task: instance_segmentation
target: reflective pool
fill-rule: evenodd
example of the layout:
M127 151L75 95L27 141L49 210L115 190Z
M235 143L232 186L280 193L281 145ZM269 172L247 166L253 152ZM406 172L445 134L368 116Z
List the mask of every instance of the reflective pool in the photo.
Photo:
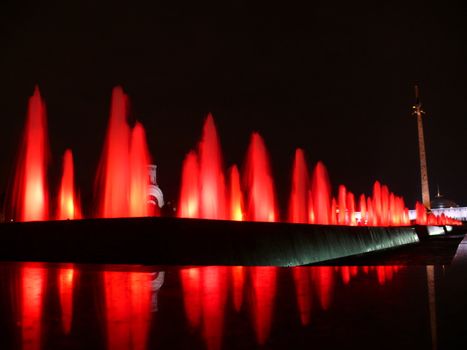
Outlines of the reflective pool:
M418 266L319 266L294 268L225 266L193 267L165 267L20 263L0 263L0 349L107 349L111 350L130 349L299 349L342 348L377 349L414 348L418 349L449 348L464 337L467 329L466 310L467 275L462 270L442 265Z

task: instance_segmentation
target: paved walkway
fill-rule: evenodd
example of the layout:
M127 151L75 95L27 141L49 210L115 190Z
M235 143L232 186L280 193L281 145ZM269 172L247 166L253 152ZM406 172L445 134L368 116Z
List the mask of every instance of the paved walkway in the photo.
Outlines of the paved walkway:
M453 265L467 264L467 234L460 243L458 247L452 262Z

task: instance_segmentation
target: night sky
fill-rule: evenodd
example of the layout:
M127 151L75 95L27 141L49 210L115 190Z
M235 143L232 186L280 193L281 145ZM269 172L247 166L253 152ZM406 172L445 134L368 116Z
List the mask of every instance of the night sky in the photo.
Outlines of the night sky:
M168 200L177 199L182 161L185 155L199 140L205 115L212 111L219 131L226 166L243 163L251 131L260 131L269 150L279 198L284 202L289 194L292 161L295 147L305 148L310 167L322 159L328 168L334 189L342 182L355 194L370 193L374 179L389 184L391 190L404 196L410 206L421 196L416 121L410 112L414 99L413 85L419 82L426 118L424 122L431 196L435 195L437 183L446 197L467 205L465 139L467 128L467 15L462 2L424 1L308 1L300 5L285 1L279 2L231 1L199 2L156 1L145 3L134 1L18 1L0 5L0 116L0 191L4 193L10 180L26 114L27 100L37 83L47 104L51 154L50 183L56 187L64 150L71 147L75 158L77 182L85 202L90 200L107 124L112 86L121 84L131 100L131 118L140 120L146 128L150 150L158 166L158 181Z

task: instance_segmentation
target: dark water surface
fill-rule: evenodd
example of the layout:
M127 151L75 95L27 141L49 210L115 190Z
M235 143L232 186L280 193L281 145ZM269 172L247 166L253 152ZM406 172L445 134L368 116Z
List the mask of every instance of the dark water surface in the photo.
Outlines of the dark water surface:
M323 266L290 268L263 267L165 267L21 263L0 263L0 349L107 349L111 350L130 349L250 349L254 348L275 349L409 349L454 348L455 342L466 340L467 320L467 273L448 265L412 266Z

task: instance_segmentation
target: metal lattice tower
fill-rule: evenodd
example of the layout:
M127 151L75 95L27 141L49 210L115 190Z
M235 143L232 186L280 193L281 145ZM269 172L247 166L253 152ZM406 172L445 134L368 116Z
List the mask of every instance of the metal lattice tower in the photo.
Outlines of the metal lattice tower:
M415 94L416 100L415 104L412 108L413 110L412 114L417 117L418 135L419 147L420 169L421 177L422 199L422 203L426 208L430 209L430 199L428 177L425 146L423 126L422 117L425 113L422 109L422 105L420 101L419 89L417 85L415 85Z

